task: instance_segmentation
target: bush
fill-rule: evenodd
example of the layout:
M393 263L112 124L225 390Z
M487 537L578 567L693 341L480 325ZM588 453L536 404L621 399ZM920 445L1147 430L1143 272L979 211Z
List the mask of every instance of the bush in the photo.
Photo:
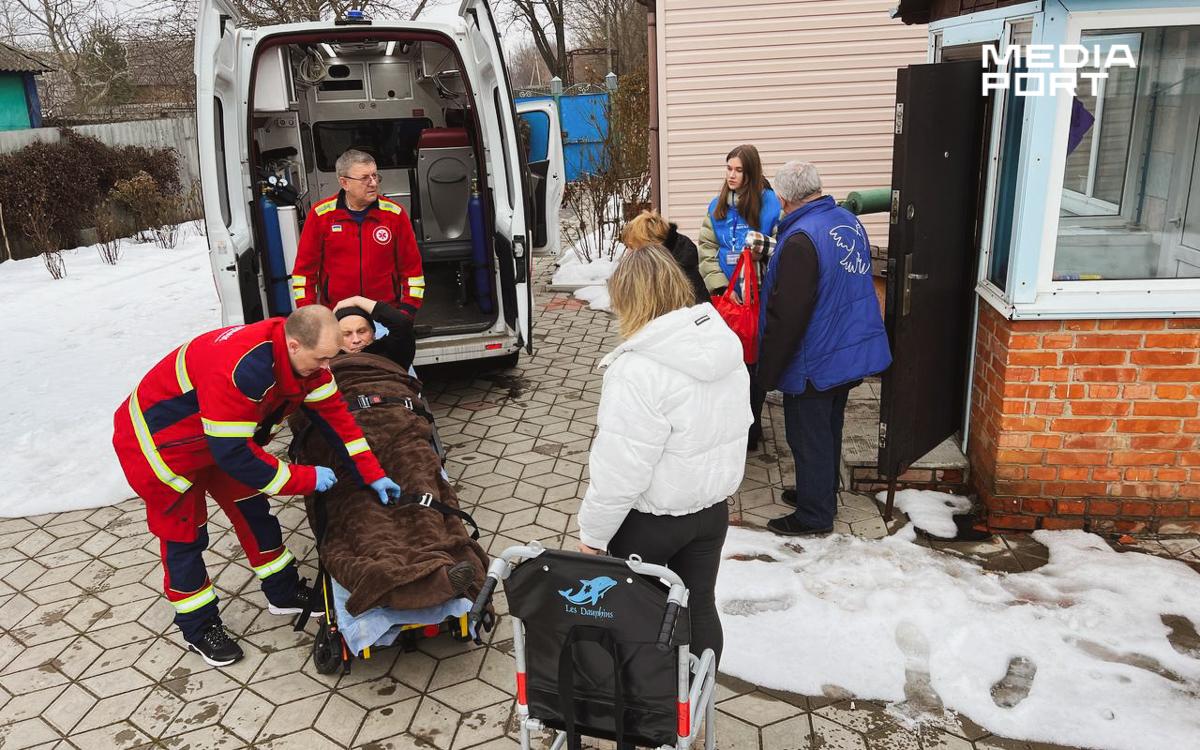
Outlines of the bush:
M10 234L22 233L36 254L54 253L77 245L79 231L89 224L118 181L131 179L140 173L148 174L163 195L179 194L179 154L171 148L110 147L95 139L64 128L58 143L35 142L16 152L0 155L0 202L3 206L6 226ZM61 259L45 261L56 279L63 271Z
M99 253L102 261L110 265L115 265L120 255L120 240L132 232L130 223L123 218L119 208L110 201L105 201L96 208L93 213L93 221Z
M180 202L179 194L164 194L158 182L148 172L142 171L131 178L117 181L109 195L112 201L127 210L133 220L135 229L144 233L153 233L173 218Z
M642 67L619 78L619 88L607 97L604 107L604 123L593 122L594 129L603 134L599 144L585 156L585 169L567 188L563 200L573 218L562 228L581 260L587 262L597 258L615 259L622 224L644 207L648 208L649 146L649 94L647 69Z

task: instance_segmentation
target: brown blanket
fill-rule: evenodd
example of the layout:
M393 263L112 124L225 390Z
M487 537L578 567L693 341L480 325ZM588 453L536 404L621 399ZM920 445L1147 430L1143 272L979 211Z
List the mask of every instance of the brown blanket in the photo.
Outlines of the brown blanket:
M341 461L335 459L326 440L301 413L291 418L296 462L333 467L340 481L326 493L327 523L320 549L322 561L333 578L351 592L346 608L353 616L378 605L402 610L435 606L456 597L446 571L460 561L470 561L476 568L475 581L464 594L473 599L478 593L489 563L485 551L471 538L461 519L415 504L399 507L381 504L376 493L368 487L361 487ZM404 495L427 493L448 506L459 507L456 495L440 474L441 464L431 444L432 427L426 419L401 404L383 403L353 413L371 448L390 478L401 486ZM340 392L348 398L359 395L409 398L419 405L421 383L389 359L370 354L340 354L331 365ZM314 497L306 498L310 523L315 528Z

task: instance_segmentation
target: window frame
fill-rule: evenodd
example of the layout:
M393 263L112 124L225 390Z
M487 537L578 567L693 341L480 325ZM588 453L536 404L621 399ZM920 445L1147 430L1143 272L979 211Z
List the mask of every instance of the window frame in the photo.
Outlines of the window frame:
M1103 98L1107 89L1108 79L1099 79L1097 87L1097 106L1090 154L1088 179L1093 195L1087 195L1064 187L1063 204L1078 215L1074 217L1081 227L1119 225L1132 220L1133 208L1124 189L1119 204L1094 197L1094 189L1105 106ZM1136 41L1138 62L1135 101L1146 94L1155 70L1141 64L1145 42L1140 33L1115 31L1104 36L1104 47ZM1131 157L1133 144L1138 143L1145 137L1146 115L1134 108L1126 148L1126 167L1122 185L1126 186L1136 179L1140 171ZM1101 213L1078 213L1082 211L1099 209Z
M984 208L987 222L981 246L977 294L1009 319L1109 319L1159 317L1200 317L1200 278L1054 281L1053 277L1072 96L1060 91L1055 97L1027 97L1024 115L1018 179L1006 289L1002 290L985 279L990 263L996 183L990 174ZM1200 10L1189 0L1156 0L1153 7L1131 8L1130 0L1077 0L1070 11L1033 2L941 20L930 25L929 57L932 62L936 48L974 41L998 41L1009 33L1005 24L1033 16L1030 44L1078 44L1083 31L1200 25ZM993 137L989 155L989 167L1001 144ZM1003 116L1003 107L996 106L994 116ZM1114 217L1092 217L1111 222ZM933 35L940 35L935 46Z
M1019 299L1013 309L1013 317L1099 318L1158 317L1194 317L1200 314L1200 278L1055 281L1053 277L1060 220L1062 187L1065 171L1066 143L1070 117L1071 97L1060 91L1055 100L1044 100L1055 107L1054 127L1047 185L1059 186L1056 190L1047 191L1041 235L1041 250L1034 279L1036 294L1031 304L1022 304ZM1200 9L1158 8L1152 9L1073 12L1067 18L1059 44L1078 44L1084 31L1098 30L1200 25Z

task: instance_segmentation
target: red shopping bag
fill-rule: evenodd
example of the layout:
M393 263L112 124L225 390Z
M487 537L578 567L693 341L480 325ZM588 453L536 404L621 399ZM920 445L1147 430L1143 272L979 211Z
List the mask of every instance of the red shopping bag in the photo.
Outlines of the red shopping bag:
M756 363L757 357L759 319L759 293L756 266L751 249L746 249L741 253L727 289L723 295L712 297L712 303L725 322L739 337L743 345L745 363ZM738 299L739 279L740 277L742 290L741 300Z

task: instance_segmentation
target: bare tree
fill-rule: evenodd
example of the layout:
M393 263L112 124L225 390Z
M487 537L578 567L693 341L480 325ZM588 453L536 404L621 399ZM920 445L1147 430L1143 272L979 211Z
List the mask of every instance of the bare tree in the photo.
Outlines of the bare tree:
M559 77L565 81L567 77L567 58L566 9L565 0L504 0L503 4L506 8L508 19L521 24L531 33L534 46L544 62L551 75Z
M568 8L568 20L573 36L581 48L609 50L606 70L600 73L600 78L609 70L619 74L638 68L646 58L647 44L646 19L646 7L638 0L575 0ZM618 52L621 58L614 59Z
M549 84L550 74L541 56L532 42L526 40L515 49L506 54L506 61L510 80L516 88L534 87L544 87Z
M97 0L15 0L16 4L26 13L31 32L39 47L43 47L51 58L52 64L72 89L75 105L86 110L89 100L81 50L89 32L102 16Z
M24 38L29 34L31 30L26 17L25 11L13 0L0 0L0 42L12 45L21 46Z

